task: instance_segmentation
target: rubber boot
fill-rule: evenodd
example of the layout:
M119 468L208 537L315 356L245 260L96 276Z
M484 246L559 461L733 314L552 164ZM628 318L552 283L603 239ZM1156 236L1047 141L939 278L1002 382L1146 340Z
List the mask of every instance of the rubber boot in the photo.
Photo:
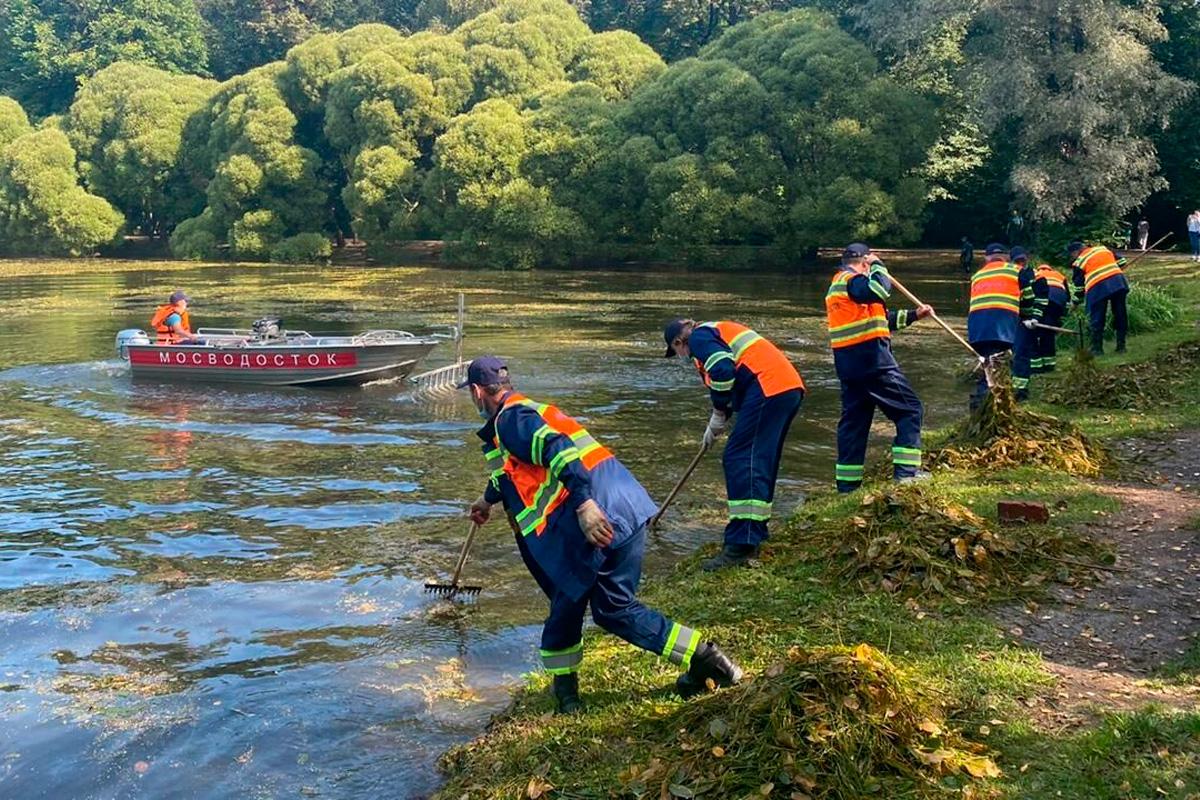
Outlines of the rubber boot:
M1015 391L1014 395L1014 399L1018 402L1023 402L1028 401L1029 397L1029 393L1028 389L1020 389Z
M705 642L700 645L693 655L687 672L679 676L676 682L676 692L685 699L709 691L708 681L712 680L716 687L729 687L739 683L743 675L742 669L719 649L714 642Z
M560 715L567 715L579 713L583 710L583 704L579 696L577 672L553 676L553 692L556 702L556 713Z
M733 566L744 566L752 559L758 556L759 550L758 546L752 545L732 545L726 544L718 555L702 563L702 570L709 572Z

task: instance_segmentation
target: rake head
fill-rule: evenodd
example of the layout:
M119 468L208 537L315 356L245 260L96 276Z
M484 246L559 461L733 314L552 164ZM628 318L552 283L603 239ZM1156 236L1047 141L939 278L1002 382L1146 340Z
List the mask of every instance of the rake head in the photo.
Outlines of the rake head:
M431 582L425 584L425 592L448 598L452 598L458 595L463 595L469 597L476 597L482 590L483 586L456 584L446 584Z

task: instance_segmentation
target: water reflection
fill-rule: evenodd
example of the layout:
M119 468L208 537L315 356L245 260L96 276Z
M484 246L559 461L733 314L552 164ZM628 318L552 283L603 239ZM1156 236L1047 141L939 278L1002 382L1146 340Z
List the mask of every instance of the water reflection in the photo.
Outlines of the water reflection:
M392 384L334 391L134 384L110 352L114 331L136 325L178 276L119 263L103 275L91 265L0 271L0 439L0 758L0 797L361 795L422 797L437 784L432 760L446 745L472 735L506 701L507 687L532 665L543 602L519 563L508 531L490 526L468 568L488 590L469 613L446 615L421 589L424 580L449 568L465 530L460 510L483 486L473 410L462 398L420 399ZM275 311L294 329L347 331L383 326L425 331L453 320L453 291L468 292L468 351L508 355L524 392L575 412L661 498L690 459L708 414L692 369L658 357L660 323L675 314L741 319L782 344L803 371L811 392L788 444L776 506L784 510L831 477L837 394L820 311L828 276L704 276L554 273L504 275L421 269L329 270L189 266L186 279L203 325L237 325ZM716 541L723 523L723 480L715 457L703 464L647 553L649 575L701 544ZM959 406L954 350L934 331L917 328L898 338L899 354L936 424ZM935 302L959 309L963 287L933 275L908 281Z

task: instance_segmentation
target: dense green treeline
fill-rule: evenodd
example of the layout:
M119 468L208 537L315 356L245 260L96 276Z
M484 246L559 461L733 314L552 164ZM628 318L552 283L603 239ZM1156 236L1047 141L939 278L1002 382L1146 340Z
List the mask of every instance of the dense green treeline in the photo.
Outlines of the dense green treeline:
M0 104L0 248L21 252L89 252L130 231L166 236L181 257L302 260L327 256L332 238L358 236L376 245L419 237L451 240L459 257L506 267L558 262L604 244L679 257L715 245L770 245L789 256L854 237L895 245L999 236L1015 208L1049 241L1080 231L1108 237L1145 209L1167 221L1200 201L1200 104L1191 81L1200 77L1200 13L1194 0L1133 6L1114 0L1022 5L962 0L681 3L538 0L426 0L410 3L334 0L297 4L289 0L120 0L114 3L14 0L0 9L0 88L24 105ZM30 175L25 152L36 146L54 154L44 170Z

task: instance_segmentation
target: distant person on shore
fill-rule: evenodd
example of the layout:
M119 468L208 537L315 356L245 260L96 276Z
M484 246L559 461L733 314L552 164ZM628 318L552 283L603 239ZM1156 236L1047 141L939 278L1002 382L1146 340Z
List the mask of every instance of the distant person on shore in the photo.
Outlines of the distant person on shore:
M176 291L170 295L168 303L157 308L150 323L156 334L156 344L203 344L204 340L192 333L188 311L190 299L183 291Z
M1139 250L1143 251L1147 250L1149 241L1150 227L1148 222L1145 218L1141 218L1137 224L1137 246Z
M1025 222L1018 210L1013 209L1006 227L1006 234L1010 246L1021 244L1024 239L1024 228Z
M501 502L512 526L522 560L550 602L550 612L542 630L540 651L544 668L551 676L558 714L582 711L577 674L583 659L583 622L589 605L596 625L628 642L685 668L676 682L676 690L685 698L708 691L709 683L724 687L739 683L743 671L713 643L703 641L699 632L671 620L642 604L636 596L641 574L647 524L658 508L634 476L575 420L553 406L537 403L515 392L504 360L486 355L469 363L466 381L458 388L467 388L485 425L477 432L492 475L481 497L470 506L469 516L480 526L489 520L492 507Z
M965 272L969 273L973 270L974 262L974 248L972 243L967 236L963 236L960 251L960 265Z
M666 357L680 356L691 360L710 394L712 412L703 440L710 447L734 419L734 424L722 457L727 492L728 516L722 552L701 564L705 571L745 565L758 554L761 543L768 538L768 524L773 514L773 499L786 435L802 403L806 386L786 355L768 340L742 324L728 320L699 324L689 319L675 319L665 326Z
M1190 242L1192 258L1193 262L1200 262L1200 209L1195 210L1187 217L1186 224Z

